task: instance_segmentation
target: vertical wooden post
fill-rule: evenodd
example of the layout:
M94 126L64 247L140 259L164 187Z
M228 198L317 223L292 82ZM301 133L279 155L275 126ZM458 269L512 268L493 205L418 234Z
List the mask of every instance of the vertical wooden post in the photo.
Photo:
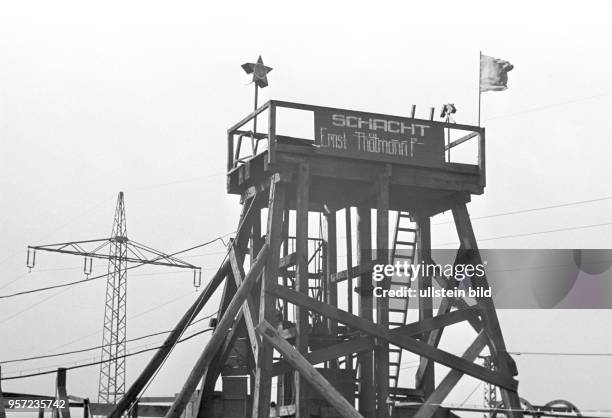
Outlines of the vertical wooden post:
M285 185L277 182L273 177L270 183L270 192L268 208L268 219L266 239L269 249L263 277L261 281L260 306L259 321L265 320L270 323L274 323L276 298L266 292L268 284L274 284L278 283L278 276L282 227L285 198ZM253 400L253 418L269 418L271 394L271 369L273 358L273 348L268 342L262 342L257 354Z
M352 241L351 207L349 206L345 208L345 221L346 255L346 268L348 272L352 271L353 264L352 259L353 254ZM351 274L349 274L347 280L347 301L348 305L347 309L349 313L353 314L353 278ZM353 354L346 355L346 370L352 370L353 366Z
M360 370L359 383L360 387L359 400L359 411L366 418L374 418L376 409L376 399L374 387L373 360L373 355L372 351L364 351L358 354L358 358ZM357 209L357 248L358 264L362 267L372 259L371 225L371 215L370 208L366 206L359 206ZM362 272L359 278L359 297L358 302L359 316L364 319L369 321L373 320L372 280L370 272Z
M331 281L332 275L337 272L337 242L336 219L336 212L332 212L326 215L327 242L326 246L327 250L326 258L327 264L326 273L326 277L328 294L327 298L330 305L334 306L338 306L338 300L337 283ZM330 335L335 337L338 333L338 325L337 321L330 319L328 323ZM334 368L338 368L338 361L335 359L330 362L330 367Z
M2 387L1 380L2 375L1 366L0 367L0 418L6 418L6 414L4 404L4 400Z
M85 398L83 401L83 418L89 418L91 414L90 411L90 402L89 398ZM42 409L42 413L44 414L44 409Z
M310 184L309 166L305 164L300 164L298 168L296 198L296 290L308 296L309 279L308 270L308 219L309 197L309 182ZM303 355L308 352L308 335L309 331L308 314L308 310L302 307L296 305L297 316L296 327L296 347L299 353ZM308 403L306 397L306 382L299 372L295 372L296 418L309 418L309 414Z
M489 338L491 353L496 361L499 372L511 376L515 376L517 372L516 366L513 360L507 352L496 311L491 298L477 298L477 304L483 313L482 318L486 333ZM467 250L474 250L474 257L473 262L476 264L483 264L479 251L466 204L462 203L454 206L452 210L454 220L457 232L460 242L460 249ZM521 409L520 400L517 392L512 392L506 389L500 389L504 404L509 410L508 415L515 418L519 418L523 416ZM472 280L472 286L486 288L488 285L486 277L477 278L475 276Z
M431 230L430 217L415 214L417 222L417 263L431 263ZM416 387L424 391L425 399L435 390L434 363L421 356L420 363L427 363L424 373L417 376ZM433 317L433 309L432 298L420 296L418 299L419 317L419 321ZM418 276L418 291L425 291L432 286L432 277L423 275L421 270ZM429 334L421 336L423 341L427 341Z
M67 377L65 368L58 368L57 373L56 385L57 395L57 399L65 405L59 407L58 413L61 418L70 418L69 397L68 399L66 384Z
M377 259L379 263L390 263L389 238L389 178L385 173L379 176L379 184L377 200L377 232L376 237ZM389 343L380 339L376 339L375 352L377 403L377 418L389 418L389 411L387 407L387 401L389 398ZM377 323L382 326L388 328L389 324L389 300L385 297L376 298L377 306ZM390 289L390 278L378 283L385 289Z

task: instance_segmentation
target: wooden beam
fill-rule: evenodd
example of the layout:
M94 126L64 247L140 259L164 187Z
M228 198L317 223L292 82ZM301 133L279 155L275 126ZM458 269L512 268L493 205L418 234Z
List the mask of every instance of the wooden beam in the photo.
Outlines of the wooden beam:
M431 251L431 228L429 216L422 216L417 214L417 231L416 235L417 241L417 259L419 263L424 263L428 264L432 262ZM419 360L421 365L423 365L423 370L422 374L417 374L416 383L416 388L422 390L426 397L433 392L435 386L434 365L427 357L421 356ZM425 297L421 296L418 298L419 320L422 321L433 317L433 302L431 297ZM423 275L421 270L418 276L417 280L419 291L426 291L432 287L432 277ZM422 340L428 340L430 334L426 333L422 336Z
M340 322L365 332L375 337L382 338L395 345L417 354L425 356L450 368L456 368L471 376L508 389L516 391L517 383L512 377L491 371L475 364L464 360L457 356L434 347L403 334L399 334L364 319L300 294L290 289L275 285L268 289L278 297L285 298L292 303L306 307L327 317L332 317Z
M118 403L109 414L109 418L121 418L124 413L163 363L170 352L187 327L203 308L230 271L230 263L227 259L209 282L200 295L183 316L158 350L140 374L132 384Z
M337 235L336 212L331 212L325 216L326 222L326 251L325 256L326 266L327 296L327 302L334 306L338 306L338 285L331 280L331 275L337 272ZM338 326L337 322L333 320L329 320L328 323L329 331L331 336L338 336ZM335 359L330 363L330 367L334 368L338 368L338 363Z
M359 385L360 383L359 402L359 411L367 418L374 418L376 415L376 400L374 376L373 356L373 352L361 352L358 356L360 370ZM371 261L372 256L371 227L371 214L369 206L359 206L357 209L357 254L358 258L357 263L363 265ZM373 321L372 280L371 273L362 271L358 281L359 290L358 307L359 317L369 321Z
M433 416L452 389L456 386L463 374L462 372L456 369L454 369L449 371L449 372L438 386L427 398L425 402L417 412L414 418L429 418ZM462 358L468 361L473 362L484 348L487 343L487 336L481 331L473 342L464 353Z
M389 176L386 171L378 176L376 216L376 239L377 259L385 264L391 263L389 244ZM389 418L389 410L387 407L387 401L389 398L389 342L383 339L376 339L376 345L374 353L375 359L375 374L377 405L377 418ZM389 302L387 298L377 298L376 316L378 325L387 329L389 328ZM381 283L383 289L387 291L390 287L390 277ZM390 165L387 165L388 169L390 172Z
M248 294L243 304L242 309L252 351L255 358L257 357L257 352L259 345L259 339L255 331L255 327L258 320L258 316L252 294ZM243 257L237 253L236 246L231 247L229 257L231 266L236 286L240 286L244 280L245 274L243 266L244 262Z
M60 418L71 418L70 409L69 405L70 401L68 397L66 384L67 382L66 368L58 368L57 372L56 385L56 391L58 400L63 403L63 407L58 407L58 414Z
M209 417L213 412L213 400L215 385L224 365L225 365L238 336L245 330L246 326L244 318L244 310L239 312L234 324L235 324L228 333L222 346L218 351L213 360L207 369L204 376L198 401L196 406L197 416L199 418ZM173 402L174 398L168 401Z
M483 313L482 321L490 343L492 354L495 359L499 374L509 376L514 376L518 373L514 361L507 352L501 329L495 308L491 298L477 298L477 303ZM474 251L474 264L482 264L482 261L467 208L466 204L458 204L453 207L452 211L455 224L461 247L461 249ZM514 418L522 418L520 400L516 388L508 387L501 388L502 399L507 407L510 408L509 415ZM472 278L472 286L485 288L489 287L486 276L480 277L476 277Z
M291 345L280 337L274 328L264 320L258 325L257 330L260 334L282 354L286 361L299 371L300 375L304 377L316 391L320 393L336 410L342 417L349 418L363 418L338 390L332 385Z
M360 276L363 273L371 273L373 269L374 265L379 264L379 260L371 260L362 265L353 266L342 271L335 273L331 275L330 279L332 283L337 283Z
M247 296L258 280L268 256L269 248L266 243L262 248L254 264L233 297L226 310L223 316L218 323L211 337L190 373L183 387L177 396L172 406L166 415L166 418L177 418L181 415L194 392L198 383L202 377L210 362L222 344L229 329L234 326L235 318Z
M374 347L374 339L370 337L358 337L351 340L320 349L304 354L304 357L313 365L341 357L341 356L353 353L357 353L368 350L372 350ZM275 376L285 373L292 370L290 364L283 360L281 360L273 364L272 371L272 375Z
M260 308L259 317L260 321L265 320L269 322L274 322L276 298L269 296L267 290L271 285L276 285L279 277L279 264L283 217L285 202L285 185L271 180L268 208L268 218L266 240L270 250L266 262L261 288L259 308ZM273 350L271 345L262 341L257 354L254 382L252 413L253 418L267 418L269 413L269 406L271 398L271 375L270 371L273 360Z
M451 142L445 146L445 150L448 150L469 140L479 135L479 133L477 132L472 132L459 138Z
M301 163L298 167L297 179L296 204L296 290L308 296L309 286L308 261L309 257L308 252L308 216L310 179L309 166ZM309 325L308 310L296 305L296 348L300 354L308 353L308 337ZM296 372L294 375L294 380L296 412L296 418L309 418L309 410L306 387L306 382L300 374Z
M0 418L6 418L6 414L5 410L3 393L2 386L2 375L1 364L0 367Z
M352 260L353 255L352 242L352 232L351 211L351 207L349 206L345 208L345 229L346 251L346 261L347 271L352 271L353 264ZM353 281L351 276L347 277L347 294L348 312L353 313L353 298L354 294L353 289ZM353 357L350 353L346 358L346 370L353 370Z

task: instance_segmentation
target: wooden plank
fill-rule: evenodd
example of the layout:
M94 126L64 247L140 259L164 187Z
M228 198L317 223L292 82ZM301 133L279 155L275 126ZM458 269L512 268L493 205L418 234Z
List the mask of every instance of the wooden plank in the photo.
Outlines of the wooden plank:
M296 263L296 253L294 252L281 257L281 258L279 262L279 267L281 270L290 267L294 266Z
M308 259L309 259L308 248L308 214L310 179L309 166L301 163L298 167L297 179L296 202L296 290L308 296L309 286ZM309 325L308 310L296 305L296 348L302 355L308 351L308 337ZM306 382L300 374L296 372L294 378L296 413L296 418L309 418L309 407L307 398Z
M449 372L434 391L428 396L424 404L420 407L415 416L415 418L429 418L433 416L452 389L456 386L463 374L461 371L454 369L449 371ZM477 337L463 354L462 358L468 361L473 362L484 348L487 342L487 338L482 330Z
M259 345L259 339L255 331L256 321L258 320L258 316L252 294L248 294L244 303L243 304L242 309L252 351L256 359ZM245 275L243 267L243 257L237 253L236 248L232 245L229 256L230 262L232 269L236 287L241 285L244 280Z
M327 302L334 306L338 306L338 285L331 280L331 275L337 272L337 235L336 212L331 212L325 216L327 237L326 242L326 252L325 256L326 264L326 273L325 278L327 282ZM338 336L338 326L337 322L333 320L328 320L328 326L331 336ZM334 368L338 368L338 362L334 360L330 363L330 367Z
M346 261L347 271L352 271L353 264L352 260L353 255L352 242L352 233L351 210L351 206L345 208L345 229L346 251ZM353 282L352 277L347 277L347 286L346 284L347 294L348 312L353 313ZM348 354L345 360L347 370L353 370L353 354Z
M271 180L268 208L267 232L266 237L270 251L265 266L264 277L261 282L260 305L259 319L274 323L276 298L268 296L267 289L273 285L277 285L279 274L278 270L282 237L282 227L285 199L285 185ZM271 376L270 371L273 360L273 350L270 344L262 343L258 351L256 362L253 395L253 418L267 418L271 396Z
M0 418L6 418L6 414L5 410L3 393L2 386L2 373L1 364L0 367Z
M278 297L285 298L291 302L306 307L327 317L332 317L340 322L365 332L373 336L384 339L395 345L417 354L425 356L439 363L451 368L456 368L471 376L508 389L516 391L518 383L509 376L496 373L475 364L466 361L457 356L434 347L403 334L399 334L364 319L300 294L290 289L275 285L268 289Z
M390 258L389 243L389 174L383 173L378 176L378 188L376 214L377 223L376 232L376 241L377 257L380 262L387 264L391 262ZM374 354L375 358L375 374L377 405L377 418L389 418L389 409L385 407L389 396L389 342L383 339L376 339L376 345ZM378 325L387 329L389 328L389 300L386 298L377 298L377 304L376 313ZM390 277L381 282L381 287L385 290L390 289Z
M362 351L371 350L374 348L374 339L370 337L358 337L351 340L320 349L304 354L304 357L313 365L325 362L352 353L357 353ZM272 371L272 375L275 376L285 373L292 370L290 365L285 360L281 360L273 364Z
M58 414L60 418L70 418L71 414L69 404L70 402L68 397L66 383L67 377L66 372L66 368L58 368L57 373L56 383L56 387L57 399L64 402L64 407L58 407Z
M215 385L224 365L225 365L238 336L245 330L246 326L244 318L244 310L239 312L234 324L235 324L228 333L222 346L218 351L213 360L207 369L203 378L200 392L196 406L197 416L199 418L209 417L213 412L213 401ZM171 398L169 402L173 402L175 398Z
M109 418L121 418L124 413L163 363L170 352L187 327L203 308L230 271L230 263L227 259L209 282L201 294L181 318L173 330L167 337L163 344L155 353L149 362L137 378L129 388L114 409L109 413Z
M353 266L349 269L338 272L331 275L330 279L332 283L337 283L360 276L363 273L371 273L374 267L374 265L379 264L379 260L371 260L362 265Z
M473 138L478 136L480 134L477 132L472 132L459 138L451 142L445 146L445 150L448 150L469 140Z
M363 418L335 387L328 382L294 347L280 337L276 331L269 323L264 320L258 325L257 329L260 334L282 354L286 361L299 371L300 375L304 377L310 384L317 391L335 408L342 417L349 418Z
M417 260L421 263L431 263L431 228L429 216L425 216L417 215L417 231L416 235L417 241ZM419 360L421 365L423 365L423 374L417 375L416 388L422 390L426 397L433 392L435 385L434 367L433 362L428 361L427 357L421 356ZM422 296L418 298L419 319L421 321L429 319L433 317L433 302L431 297L424 297ZM432 287L432 280L431 276L425 276L420 273L417 278L419 291L428 289ZM422 334L422 339L426 341L429 337L429 333Z
M491 350L500 374L508 376L515 376L518 372L514 361L507 352L501 329L495 308L491 298L477 298L477 303L483 314L482 319L489 341ZM461 247L460 248L466 250L470 249L474 251L474 264L482 264L482 261L467 208L466 204L457 204L452 210L454 220ZM501 388L502 399L507 407L511 409L508 414L513 417L522 417L520 400L515 388L507 387ZM486 276L478 278L476 277L472 279L473 286L485 288L489 287Z
M358 354L358 359L360 370L359 385L360 383L359 402L359 410L361 414L368 418L374 418L376 415L376 402L373 357L373 352L362 352ZM363 265L371 261L372 255L371 250L372 246L371 239L371 215L370 208L365 206L358 206L357 209L357 264ZM358 281L359 292L358 305L358 309L359 317L369 321L373 320L372 282L371 273L362 271Z
M233 297L226 310L223 316L219 321L211 337L190 373L183 387L177 396L172 406L166 415L166 418L177 418L181 415L194 392L198 383L202 377L210 362L222 344L229 329L233 327L236 315L241 308L247 296L258 280L268 256L269 248L266 243L262 248L254 264Z

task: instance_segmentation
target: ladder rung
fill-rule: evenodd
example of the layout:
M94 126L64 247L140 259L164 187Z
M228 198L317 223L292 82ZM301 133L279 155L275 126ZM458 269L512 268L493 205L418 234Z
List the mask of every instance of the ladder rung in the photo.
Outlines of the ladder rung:
M406 311L402 309L389 309L389 312L398 312L403 313Z
M400 231L413 232L417 232L416 229L412 228L406 228L398 227L399 232Z
M413 242L405 241L401 241L399 240L395 242L398 244L409 246L412 246L417 245Z
M399 254L394 256L396 257L394 258L409 259L413 259L413 256L410 256Z

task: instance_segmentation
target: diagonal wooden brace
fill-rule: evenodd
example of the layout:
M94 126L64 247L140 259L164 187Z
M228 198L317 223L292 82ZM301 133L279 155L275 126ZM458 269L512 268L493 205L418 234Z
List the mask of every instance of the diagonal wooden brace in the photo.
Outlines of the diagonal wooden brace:
M338 390L326 380L297 350L281 337L278 333L268 322L264 320L257 327L257 332L277 350L281 353L286 361L292 366L299 371L300 375L311 384L312 387L316 390L345 418L363 418Z
M325 316L334 319L351 327L365 332L375 337L382 338L392 344L435 361L450 368L457 369L468 375L512 391L516 391L519 383L510 376L494 372L471 362L405 335L398 335L393 333L387 328L376 324L324 303L308 297L285 287L274 284L269 286L268 291L278 297L320 313Z

